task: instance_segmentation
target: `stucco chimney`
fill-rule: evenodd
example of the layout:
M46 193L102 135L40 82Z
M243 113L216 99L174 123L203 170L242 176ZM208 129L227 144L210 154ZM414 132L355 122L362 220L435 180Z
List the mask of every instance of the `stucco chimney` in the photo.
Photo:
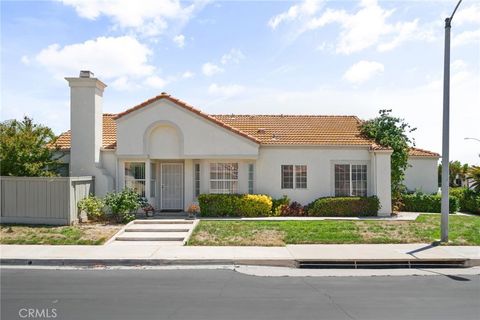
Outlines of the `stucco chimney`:
M100 159L100 150L102 146L102 121L103 123L102 107L103 93L106 85L95 77L91 71L81 71L79 77L72 77L64 78L68 81L70 88L70 115L71 137L70 166L70 176L95 175L96 169L99 165Z

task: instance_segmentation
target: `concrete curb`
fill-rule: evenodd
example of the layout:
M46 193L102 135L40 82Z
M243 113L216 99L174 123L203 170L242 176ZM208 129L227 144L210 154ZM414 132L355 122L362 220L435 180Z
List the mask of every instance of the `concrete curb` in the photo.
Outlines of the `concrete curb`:
M47 259L8 259L0 259L0 265L19 266L84 266L88 267L99 266L150 266L195 265L243 265L262 266L279 267L298 268L300 260L291 259L143 259L74 259L65 259L61 258ZM410 260L411 261L427 263L433 261L465 261L464 268L480 266L480 259L449 259L445 258L443 259L339 259L329 259L301 260L303 262L313 261L321 263L361 262L384 263Z
M195 265L250 265L261 266L284 267L295 268L297 264L296 260L274 259L257 260L253 259L170 259L0 259L0 265L11 266L84 266L88 267L99 266L161 266L184 265L190 266Z

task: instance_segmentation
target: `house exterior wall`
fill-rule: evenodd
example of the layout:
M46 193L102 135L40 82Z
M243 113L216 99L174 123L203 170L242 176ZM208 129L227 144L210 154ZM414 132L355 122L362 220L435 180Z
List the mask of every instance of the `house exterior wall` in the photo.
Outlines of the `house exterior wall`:
M258 158L258 144L244 137L240 136L181 107L167 100L159 100L144 108L140 111L130 113L117 120L117 153L119 157L130 156L140 156L161 159L196 159L232 157L239 158ZM166 151L162 153L158 146L166 146ZM168 135L169 139L162 139L162 132Z
M368 177L367 184L367 194L371 196L372 184L371 153L365 148L339 148L317 147L261 147L259 157L256 163L256 192L261 193L268 194L275 198L277 198L287 195L292 201L296 201L305 205L320 197L330 196L334 196L334 184L333 180L334 164L366 164ZM307 165L307 189L281 189L281 165Z
M405 179L404 181L405 185L409 191L415 191L415 190L430 194L438 192L438 158L431 158L411 157L408 161L409 166L405 172Z

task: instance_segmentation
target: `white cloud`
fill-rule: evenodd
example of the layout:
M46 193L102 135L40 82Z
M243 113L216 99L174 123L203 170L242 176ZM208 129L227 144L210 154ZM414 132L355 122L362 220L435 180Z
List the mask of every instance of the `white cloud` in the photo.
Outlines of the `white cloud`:
M451 65L453 71L464 71L462 70L466 69L467 65L464 60L458 59L454 61L453 61Z
M472 6L464 7L460 6L454 17L453 22L454 24L458 25L462 25L470 23L475 24L480 24L480 3L475 3L471 5Z
M190 71L186 71L180 76L185 79L193 78L196 75L192 72Z
M136 40L135 38L128 36L121 37L100 37L94 40L89 40L85 42L69 45L62 47L57 44L53 44L42 50L35 56L35 60L41 65L46 68L57 77L72 76L77 76L79 70L90 70L105 79L115 79L123 77L140 77L152 74L155 68L148 63L148 58L151 54L150 49Z
M226 64L233 63L237 64L240 63L241 60L245 59L245 55L238 49L232 48L229 52L223 55L221 59L221 63L225 65Z
M185 45L185 36L181 34L176 36L173 39L174 43L180 48L183 48Z
M218 85L214 83L209 86L208 91L210 94L218 96L229 97L242 93L245 89L243 86L235 84L227 85Z
M31 62L29 57L25 55L24 54L21 58L21 62L25 65L29 65L30 63Z
M296 4L292 6L285 12L279 14L273 17L269 20L268 25L273 29L275 29L281 24L288 21L292 21L304 17L308 17L314 15L318 10L320 8L321 0L305 0L300 4Z
M402 22L398 22L394 24L387 22L394 12L394 10L387 10L379 6L375 0L362 0L359 5L359 9L353 13L349 13L344 10L338 9L327 9L318 17L313 16L315 12L310 15L289 15L298 19L301 23L295 25L297 36L307 31L322 28L330 24L339 24L341 30L336 45L336 53L349 54L360 51L372 46L377 46L377 50L382 51L390 50L409 40L432 40L433 36L430 30L420 31L426 28L418 27L418 20ZM280 21L294 20L285 18ZM292 12L297 12L297 9Z
M367 61L363 60L356 63L349 68L345 73L343 77L348 81L355 84L359 84L366 81L379 74L383 73L385 67L381 63L373 61Z
M205 76L212 76L216 74L221 73L225 70L224 69L215 64L209 62L202 64L202 71Z
M155 75L154 75L145 79L144 83L148 86L153 88L156 89L162 89L167 85L168 81L159 77Z
M452 37L452 46L459 46L466 45L474 43L477 43L477 46L480 42L480 29L472 31L465 31L457 35Z
M183 6L180 0L143 0L140 2L129 0L58 0L67 5L72 6L76 11L79 16L87 19L94 20L102 16L110 17L116 27L132 29L146 36L155 36L160 34L167 30L171 23L174 22L181 25L186 23L192 17L195 12L199 10L205 5L206 1L197 1Z

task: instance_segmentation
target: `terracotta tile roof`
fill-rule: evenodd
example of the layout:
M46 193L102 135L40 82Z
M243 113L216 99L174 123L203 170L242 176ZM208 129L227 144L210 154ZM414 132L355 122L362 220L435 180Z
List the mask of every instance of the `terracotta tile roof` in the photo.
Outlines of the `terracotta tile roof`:
M262 145L347 145L372 146L372 141L361 136L359 129L360 120L354 116L327 116L305 115L212 115L217 119L255 137L260 141Z
M368 147L372 150L390 150L362 137L358 128L362 121L355 116L329 116L307 115L208 115L180 100L172 97L165 93L144 102L119 114L103 114L103 139L102 148L107 149L116 149L116 119L161 99L167 99L229 130L245 137L262 145L314 145L337 146L361 146ZM60 135L56 143L62 150L70 150L71 138L71 133L68 131ZM438 153L416 148L411 148L410 156L423 157L439 157Z
M261 142L254 137L248 134L237 129L238 128L233 127L228 124L218 120L210 115L206 114L183 101L179 99L175 98L168 94L164 92L157 96L145 101L138 105L124 111L118 114L114 118L115 120L120 118L130 113L140 109L150 104L159 100L164 99L168 100L210 121L235 133L245 137L257 143Z
M430 151L418 148L412 147L410 150L409 154L410 156L419 157L432 157L439 158L440 156L440 154Z
M103 131L102 148L107 149L115 149L117 140L116 135L117 130L116 125L116 121L115 123L114 118L115 114L104 113L103 116ZM62 150L69 150L71 146L71 131L69 130L61 134L56 141L56 145Z

